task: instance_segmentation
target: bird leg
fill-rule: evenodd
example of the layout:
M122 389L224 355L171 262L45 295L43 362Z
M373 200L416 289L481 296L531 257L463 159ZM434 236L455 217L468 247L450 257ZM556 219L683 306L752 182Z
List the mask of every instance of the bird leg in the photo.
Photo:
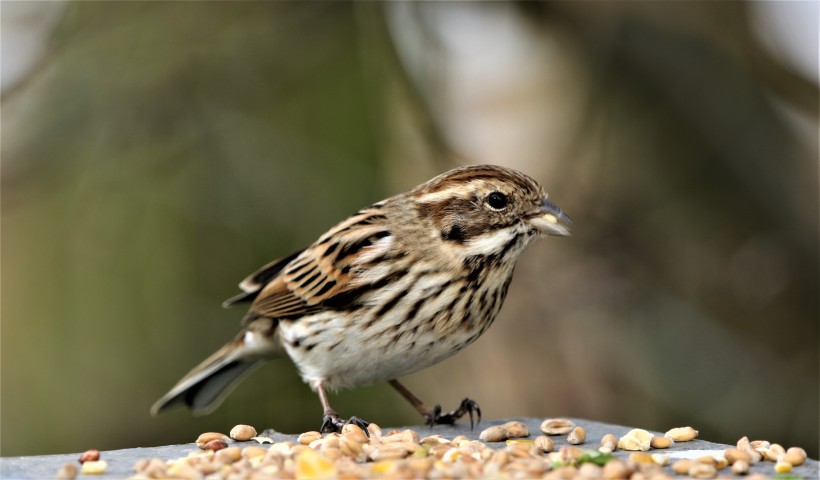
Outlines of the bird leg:
M323 433L340 432L345 425L352 424L359 426L369 437L368 428L369 422L354 416L346 420L339 417L335 410L330 407L324 387L323 382L319 382L317 386L317 390L323 409L323 422L319 432Z
M402 384L398 381L394 379L387 382L393 387L406 399L410 402L425 419L425 423L431 427L437 424L454 424L456 420L468 413L470 419L471 431L481 420L481 411L477 402L468 398L463 399L458 409L453 410L442 414L442 410L440 405L431 408L411 392ZM474 422L474 414L477 418L477 422Z

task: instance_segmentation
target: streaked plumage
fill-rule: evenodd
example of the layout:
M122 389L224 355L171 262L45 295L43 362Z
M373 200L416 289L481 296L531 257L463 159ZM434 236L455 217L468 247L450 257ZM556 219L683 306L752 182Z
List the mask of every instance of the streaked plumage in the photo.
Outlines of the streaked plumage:
M387 199L360 210L325 233L311 246L267 265L240 283L243 293L225 302L227 306L251 301L239 335L187 375L151 409L154 414L181 402L197 413L206 413L215 408L237 380L259 363L275 356L288 355L299 369L304 380L320 394L326 416L324 428L337 429L343 422L328 405L323 391L359 386L387 380L412 402L431 423L449 423L475 406L466 399L460 410L441 416L412 396L396 379L444 360L476 340L493 323L506 295L517 257L530 242L545 234L567 235L570 222L564 213L548 201L541 187L530 177L508 168L486 165L457 168L438 176L408 192Z

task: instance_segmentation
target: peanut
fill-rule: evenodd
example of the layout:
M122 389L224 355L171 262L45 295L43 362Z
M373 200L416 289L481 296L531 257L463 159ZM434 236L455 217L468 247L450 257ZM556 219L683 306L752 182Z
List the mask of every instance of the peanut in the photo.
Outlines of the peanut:
M574 428L575 424L570 420L563 418L553 418L549 419L546 419L541 423L540 428L542 432L548 435L561 435L569 433Z
M686 427L680 427L671 429L666 432L665 436L677 442L683 442L690 441L694 439L698 436L698 431L688 426Z
M586 435L585 431L583 427L578 426L574 428L570 432L567 439L568 443L572 445L579 445L584 443L586 439Z
M253 426L240 424L235 426L230 430L229 434L230 438L239 441L247 441L252 438L257 436L257 431Z
M205 445L209 442L213 440L221 440L227 444L230 439L226 435L216 432L207 432L200 435L195 442L197 446L201 449L206 450Z
M625 450L636 451L645 451L649 450L653 435L648 431L641 429L633 429L619 439L618 448Z

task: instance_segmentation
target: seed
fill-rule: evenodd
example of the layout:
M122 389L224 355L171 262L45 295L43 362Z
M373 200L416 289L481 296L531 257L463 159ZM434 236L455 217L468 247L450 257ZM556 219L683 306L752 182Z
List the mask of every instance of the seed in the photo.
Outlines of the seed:
M519 421L513 421L505 423L502 427L506 430L506 438L518 438L525 437L529 436L529 432L527 426L523 423Z
M227 444L224 440L220 439L213 439L205 444L202 448L204 450L208 450L217 451L222 449L227 448Z
M798 466L803 464L806 460L807 456L806 452L803 448L797 447L790 447L785 453L784 460L794 466Z
M602 468L594 463L584 463L578 468L577 477L581 479L596 480L602 478Z
M323 450L330 449L336 449L340 448L340 435L328 435L322 439L320 445L319 443L319 447Z
M572 445L579 445L584 443L586 439L585 431L583 427L578 426L574 428L570 432L567 438L568 443Z
M432 446L445 443L449 443L449 441L441 435L431 435L420 440L421 445L428 445Z
M496 425L487 428L480 433L479 439L485 442L497 442L502 441L507 439L507 433L505 428L500 425Z
M732 472L736 475L745 475L749 470L750 466L748 461L744 459L736 459L732 465Z
M617 447L624 450L637 451L646 451L650 449L650 445L653 435L647 431L642 429L633 429L624 436L619 439Z
M188 479L192 480L201 478L202 476L197 470L197 469L183 461L177 461L168 467L167 472L167 476L177 479Z
M613 434L605 434L601 439L599 451L603 453L611 453L617 448L618 440Z
M297 442L302 445L308 445L317 440L322 439L322 434L317 431L308 431L310 432L305 432L299 435Z
M583 456L584 452L581 448L572 446L560 447L559 453L562 457L567 460L575 461L579 459Z
M414 451L412 456L415 458L426 458L429 456L431 448L430 446L426 446L422 445Z
M208 475L212 474L224 466L224 464L220 462L208 461L206 462L201 462L196 465L195 468L200 474L204 475Z
M541 435L534 439L534 445L543 453L548 453L554 451L554 442L549 437Z
M386 444L387 443L419 443L419 435L414 431L407 429L406 430L400 431L391 432L389 435L381 437L381 442Z
M448 450L442 457L441 460L446 463L452 463L456 461L456 460L463 455L463 452L454 447Z
M289 441L279 442L275 443L269 447L268 451L282 456L288 456L293 446L293 443Z
M99 460L100 456L100 452L95 449L90 449L81 454L79 461L80 465L88 461L95 461Z
M74 464L68 463L61 467L58 471L56 475L56 480L73 480L76 478L78 471L77 467Z
M256 457L265 455L268 451L268 450L262 447L255 446L251 446L242 450L242 457L248 459Z
M694 462L690 468L688 474L691 477L698 479L709 479L717 477L717 470L715 466L708 463Z
M149 477L156 478L160 478L165 476L166 468L166 462L163 460L158 458L154 458L142 465L135 465L135 470L138 466L143 468L136 470L139 472L144 474Z
M370 473L375 474L378 476L390 477L396 474L397 467L397 463L392 461L382 461L371 464L373 465L370 468Z
M197 438L196 443L197 447L204 450L206 449L205 445L210 441L219 439L226 443L230 440L228 437L223 434L216 432L207 432L202 434Z
M612 480L628 478L632 473L632 469L630 469L626 463L618 459L614 459L605 464L602 470L602 478L608 480Z
M651 439L650 444L651 448L658 449L665 449L670 447L674 444L674 440L668 437L655 436Z
M692 429L694 428L688 426L686 427L680 427L671 429L666 432L665 436L672 439L676 442L683 442L690 441L697 437L699 431Z
M716 465L716 458L710 455L706 455L706 456L697 457L694 461L697 463L707 464L712 465Z
M434 460L428 457L426 458L412 458L408 460L408 465L411 471L423 475L413 475L413 478L423 477L425 473L432 469Z
M393 460L402 459L408 456L412 452L402 443L395 443L388 445L382 445L378 448L371 451L368 455L370 459L376 462L386 460Z
M434 457L440 460L443 455L452 447L452 443L447 443L434 446L431 446L428 452L429 455Z
M145 470L149 463L149 459L139 459L135 464L133 468L134 471L138 473L144 470Z
M779 454L772 448L763 448L757 451L762 455L765 460L773 462L777 462L780 454Z
M342 429L342 436L355 441L359 443L364 443L368 441L368 437L362 428L357 425L353 424L346 424Z
M296 458L296 463L295 474L297 478L304 479L331 479L337 477L337 469L333 463L316 452L309 449L300 452Z
M647 453L643 452L634 452L629 455L628 459L633 462L640 463L654 463L651 455Z
M750 448L745 451L750 457L751 461L752 464L760 462L763 458L761 453L753 449Z
M323 447L321 451L323 456L328 459L334 462L338 462L342 455L340 448L336 447Z
M237 461L241 458L242 454L241 448L235 446L222 449L217 451L214 458L218 461L229 464Z
M264 478L339 478L350 479L383 477L392 478L543 478L562 480L569 478L596 479L630 478L634 480L668 480L672 472L693 478L715 478L718 470L731 462L735 464L734 472L748 471L752 453L736 448L727 449L720 458L709 456L697 459L676 461L664 474L664 468L670 461L669 455L645 452L651 448L662 448L674 444L670 437L653 437L650 432L638 429L631 431L620 440L610 433L601 439L601 451L614 451L618 444L628 444L632 452L628 459L612 459L602 467L584 460L586 455L593 463L610 458L573 446L564 446L557 451L553 439L543 434L532 439L512 438L511 434L524 435L525 425L520 422L509 422L481 431L481 442L460 435L450 440L440 435L432 435L422 439L412 430L395 430L368 436L365 431L352 424L338 433L322 435L318 432L307 432L299 436L299 443L279 442L267 448L260 446L228 446L222 435L216 433L210 441L226 443L221 449L192 452L186 457L168 462L158 459L139 461L135 467L135 480L147 480L151 478L211 478L260 480ZM579 426L573 426L567 434L568 443L585 442L585 430ZM487 433L495 430L497 440L507 440L500 450L495 450L487 444ZM801 449L793 448L783 454L777 468L783 470L787 453L801 459ZM779 448L770 444L768 449L775 453Z
M370 435L370 436L378 438L382 436L382 430L378 425L374 423L370 423L367 427L367 430Z
M511 445L515 444L522 445L534 445L534 440L524 439L510 439L506 440L506 445ZM466 445L469 443L465 443L462 445Z
M761 451L770 447L771 445L772 444L768 441L764 440L756 440L750 442L750 447L755 450L757 451Z
M748 453L743 451L738 448L729 448L724 451L724 457L731 465L738 461L742 460L748 463L751 461L751 457Z
M496 464L500 466L506 465L510 460L509 453L503 450L499 450L494 452L490 458L490 462Z
M784 461L779 461L775 464L774 468L775 472L779 474L787 473L791 472L792 468L792 464L789 463Z
M579 478L578 469L574 466L563 466L555 469L546 476L547 480L567 480ZM521 477L526 478L531 477L527 475L526 468L523 464L514 464L507 468L507 472L514 472L514 476L521 478Z
M107 462L104 460L99 460L95 461L87 461L82 464L81 473L84 475L92 475L103 474L107 468Z
M339 441L339 447L342 454L353 458L358 461L363 459L363 443L356 440L350 436L343 436Z
M531 457L531 453L534 446L529 444L517 442L515 443L508 443L505 449L510 455L511 457L518 458L527 458Z
M682 459L675 462L671 467L674 472L680 475L684 475L688 474L693 464L691 460L686 459Z
M546 419L541 423L540 428L542 432L548 435L561 435L569 433L575 425L571 420L563 418L549 418L551 419Z
M188 452L188 455L184 458L190 458L203 459L201 458L209 459L213 458L215 452L212 450L208 450L204 451L194 451Z
M774 443L775 444L771 444L769 448L776 454L779 455L784 455L786 451L780 444Z
M257 431L253 426L240 424L235 426L230 430L229 437L237 441L247 441L252 438L257 436Z

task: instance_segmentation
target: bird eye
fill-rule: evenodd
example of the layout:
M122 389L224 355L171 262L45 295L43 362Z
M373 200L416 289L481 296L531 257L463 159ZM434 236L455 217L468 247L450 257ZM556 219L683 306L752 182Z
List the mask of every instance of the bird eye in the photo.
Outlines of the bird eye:
M507 197L501 192L494 191L489 194L487 198L487 202L490 207L497 210L503 209L507 205L508 201Z

